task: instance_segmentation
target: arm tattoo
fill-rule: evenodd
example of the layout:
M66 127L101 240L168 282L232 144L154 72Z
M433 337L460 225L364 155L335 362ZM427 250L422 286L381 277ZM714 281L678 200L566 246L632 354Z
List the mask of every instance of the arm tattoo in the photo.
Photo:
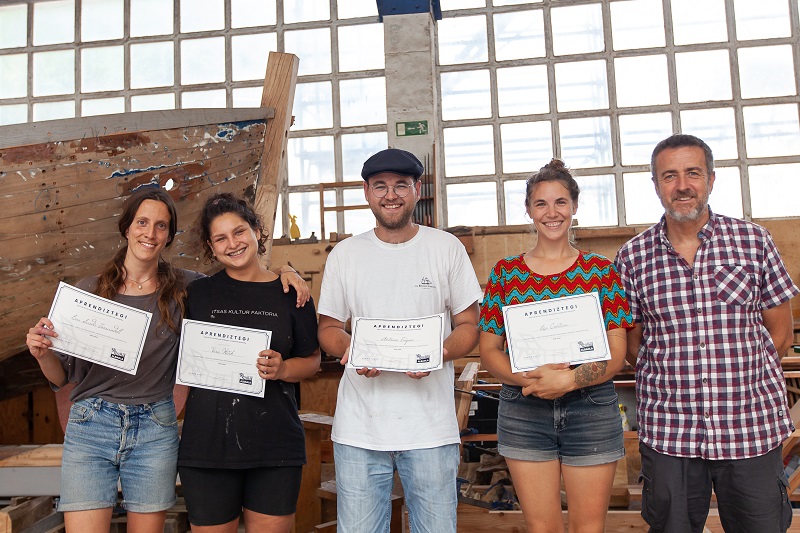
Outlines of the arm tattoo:
M593 381L605 374L607 366L607 361L601 361L597 362L586 363L579 366L575 371L575 382L578 386L580 388L587 386Z

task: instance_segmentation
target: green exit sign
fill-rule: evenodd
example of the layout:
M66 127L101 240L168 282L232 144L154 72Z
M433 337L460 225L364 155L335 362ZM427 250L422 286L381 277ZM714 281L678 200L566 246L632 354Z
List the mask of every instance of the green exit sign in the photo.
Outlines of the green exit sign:
M425 135L428 133L428 120L423 120L419 121L396 122L396 134L398 137L402 136Z

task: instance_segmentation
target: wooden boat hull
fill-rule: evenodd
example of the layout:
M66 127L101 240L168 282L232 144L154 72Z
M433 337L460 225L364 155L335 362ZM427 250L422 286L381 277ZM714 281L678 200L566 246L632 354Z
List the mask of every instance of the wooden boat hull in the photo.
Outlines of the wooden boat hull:
M178 235L164 254L178 266L203 271L209 268L200 257L200 250L190 230L205 197L223 191L254 198L265 147L265 136L274 108L155 111L72 119L0 128L0 361L25 350L25 334L39 317L47 314L59 279L69 283L98 272L124 243L116 226L123 200L140 187L159 186L168 189L178 208Z

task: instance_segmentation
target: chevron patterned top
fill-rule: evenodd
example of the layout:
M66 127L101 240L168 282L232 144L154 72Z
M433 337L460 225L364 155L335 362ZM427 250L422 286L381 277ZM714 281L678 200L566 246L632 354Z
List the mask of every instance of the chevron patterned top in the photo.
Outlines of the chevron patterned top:
M543 276L531 271L525 262L523 254L502 259L493 268L488 281L480 311L479 330L502 336L505 332L502 310L504 306L591 292L597 292L600 300L607 329L624 328L633 328L633 322L628 303L618 274L612 262L603 256L594 253L580 252L575 262L566 270L557 274Z

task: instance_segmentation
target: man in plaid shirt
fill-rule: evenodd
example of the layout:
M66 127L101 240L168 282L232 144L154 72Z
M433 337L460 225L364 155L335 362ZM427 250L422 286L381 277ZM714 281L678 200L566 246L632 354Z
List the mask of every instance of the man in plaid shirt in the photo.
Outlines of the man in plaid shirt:
M637 410L644 487L641 513L653 532L701 532L707 518L712 487L716 493L721 522L726 532L784 532L792 521L781 455L781 442L793 431L780 360L791 344L793 326L790 299L800 291L792 282L768 231L756 224L712 213L707 201L715 180L712 152L704 141L689 135L676 134L658 143L651 158L652 179L665 212L660 222L623 245L615 260L636 325L628 334L628 360L636 366Z

